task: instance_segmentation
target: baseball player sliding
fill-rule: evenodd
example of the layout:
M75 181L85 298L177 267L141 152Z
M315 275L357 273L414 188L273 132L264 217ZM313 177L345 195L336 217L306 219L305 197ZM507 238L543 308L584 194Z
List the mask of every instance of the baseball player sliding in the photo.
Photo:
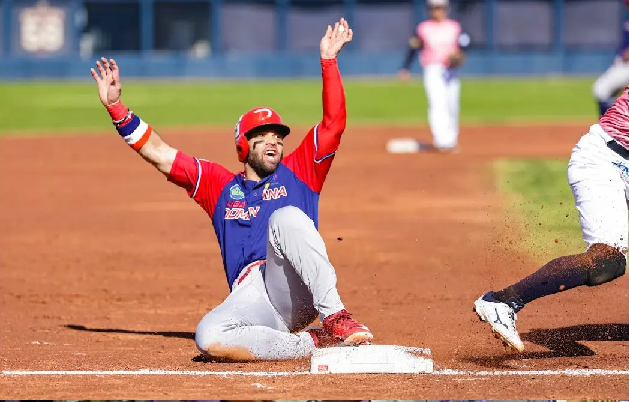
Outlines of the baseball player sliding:
M623 24L623 33L622 42L617 51L616 55L612 64L602 75L598 77L593 85L592 91L598 105L601 117L613 103L619 93L629 82L629 19ZM629 0L623 0L627 8L629 8Z
M474 308L481 320L486 321L497 334L510 346L519 351L523 350L524 346L516 329L516 313L526 305L536 299L584 285L595 286L609 282L625 274L628 242L629 158L629 86L597 123L591 126L589 132L582 137L573 150L568 166L568 178L579 214L583 237L588 247L584 253L556 258L520 281L499 291L488 292L474 303Z
M309 356L315 348L336 345L356 345L370 343L373 337L369 329L355 321L345 309L337 290L335 270L328 258L324 242L318 231L318 203L320 194L346 126L346 107L344 91L336 57L344 45L352 40L353 32L343 18L333 28L329 26L320 42L320 59L323 83L323 119L311 129L298 147L287 156L283 155L284 142L290 132L276 111L267 107L254 108L242 115L235 126L235 144L239 161L245 163L242 173L232 173L216 163L193 157L166 144L148 123L126 107L120 99L121 89L119 67L113 59L96 62L98 71L90 70L98 86L99 95L120 135L137 153L163 173L169 181L183 188L191 198L205 210L211 219L219 243L230 294L225 301L204 316L196 329L195 341L199 350L208 357L220 360L235 361L296 359ZM305 328L318 317L322 318L322 327Z
M464 61L463 49L469 45L469 36L461 31L461 27L458 22L448 18L448 0L426 0L429 8L430 18L417 26L416 31L409 41L409 49L402 68L399 73L401 79L406 80L410 77L409 68L417 53L421 48L420 63L423 68L423 82L429 106L428 119L433 138L434 149L443 152L450 152L458 150L459 122L460 83L457 71Z

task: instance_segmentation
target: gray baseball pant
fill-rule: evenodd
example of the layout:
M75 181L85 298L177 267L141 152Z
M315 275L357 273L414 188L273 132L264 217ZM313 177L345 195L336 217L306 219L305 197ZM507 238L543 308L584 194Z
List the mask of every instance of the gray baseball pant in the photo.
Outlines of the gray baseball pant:
M296 359L309 356L315 348L312 338L307 332L297 332L303 330L319 316L323 319L328 316L344 309L336 287L337 280L334 268L329 260L324 242L311 219L297 207L289 206L276 210L269 219L266 264L253 267L241 283L234 286L229 296L217 307L205 315L197 327L195 339L197 347L201 352L214 358L235 361Z

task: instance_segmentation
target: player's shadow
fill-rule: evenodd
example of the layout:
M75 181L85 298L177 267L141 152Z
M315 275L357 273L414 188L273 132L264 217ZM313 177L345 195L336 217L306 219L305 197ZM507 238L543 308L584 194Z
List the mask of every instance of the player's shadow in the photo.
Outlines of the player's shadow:
M111 333L126 334L149 335L194 340L195 336L195 332L180 332L158 331L145 331L121 329L105 328L89 328L83 325L67 324L63 327L74 330L98 333ZM227 362L216 358L211 358L199 353L190 360L194 362L208 363Z
M465 361L492 368L509 368L508 361L535 359L544 359L562 357L596 356L593 350L578 342L583 341L629 341L629 324L589 324L551 329L535 329L521 335L521 339L526 342L530 342L543 347L549 350L518 353L512 353L496 356L476 356L463 358ZM499 345L498 340L493 340Z
M100 333L112 333L129 334L148 335L168 337L174 338L189 339L195 339L195 332L176 332L148 331L128 330L124 329L102 328L89 328L82 325L68 324L64 326L69 329L80 331Z

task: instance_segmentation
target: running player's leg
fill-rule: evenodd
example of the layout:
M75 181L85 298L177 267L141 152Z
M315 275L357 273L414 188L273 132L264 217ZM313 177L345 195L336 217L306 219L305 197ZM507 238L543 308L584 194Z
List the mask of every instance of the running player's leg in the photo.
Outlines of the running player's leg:
M522 306L536 299L583 285L594 286L608 282L624 274L626 262L623 254L627 249L628 223L629 214L627 206L626 185L621 172L613 163L620 157L607 147L604 139L592 131L602 129L596 124L592 130L581 139L575 148L568 167L568 176L579 215L583 238L588 247L586 253L570 256L560 257L550 262L523 280L495 294L498 299L505 301L510 298L515 298Z
M311 335L305 332L292 335L284 322L268 300L264 283L263 275L259 267L255 267L243 281L232 292L223 303L205 315L197 327L195 338L198 349L207 356L220 360L235 361L268 360L282 360L302 358L310 355L315 348L314 340Z
M609 68L601 75L595 81L592 88L593 94L598 104L600 115L603 115L608 108L612 105L615 100L617 92L629 84L629 62L624 62L618 57Z
M428 103L428 119L433 139L434 146L438 148L446 148L452 145L452 139L448 98L448 92L446 82L445 69L442 65L429 65L424 68L424 85Z
M324 242L313 222L306 214L296 207L290 206L276 210L271 216L269 222L267 261L265 272L265 281L268 294L271 303L283 318L290 331L299 331L320 315L324 327L328 332L347 344L359 344L371 340L372 336L368 328L356 323L345 309L336 287L337 279L334 267L329 260Z
M613 280L625 274L629 214L627 202L627 179L613 163L620 161L620 157L606 146L606 142L601 135L602 129L596 124L579 142L573 151L568 168L569 181L574 195L576 207L579 213L583 237L588 246L585 253L556 258L520 281L497 292L489 292L475 302L475 308L481 319L489 322L493 329L501 335L506 342L522 351L523 345L515 328L516 313L526 305L534 300L580 286L596 286Z

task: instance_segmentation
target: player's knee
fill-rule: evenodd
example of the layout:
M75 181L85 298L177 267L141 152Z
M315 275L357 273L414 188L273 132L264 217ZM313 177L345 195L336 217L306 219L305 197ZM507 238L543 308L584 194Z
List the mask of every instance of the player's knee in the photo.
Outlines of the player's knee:
M207 352L212 344L224 342L226 335L234 326L229 324L229 322L226 318L216 314L212 311L204 316L197 326L195 334L195 342L198 349L202 352Z
M225 329L221 324L216 324L206 323L202 321L198 326L195 335L195 342L198 349L203 353L208 353L210 349L212 344L220 343L224 340L225 334Z
M598 243L591 246L586 253L592 260L592 266L587 272L586 284L589 286L597 286L611 281L625 274L627 261L626 256L616 248L605 244Z
M269 224L271 228L275 228L279 227L284 228L303 228L309 224L313 224L312 220L301 210L294 206L287 206L278 209L272 213L269 219Z
M222 361L245 361L254 360L253 356L249 350L245 347L236 346L232 345L232 330L236 328L227 322L211 324L202 322L199 325L195 334L195 342L198 350L206 356L210 358Z

